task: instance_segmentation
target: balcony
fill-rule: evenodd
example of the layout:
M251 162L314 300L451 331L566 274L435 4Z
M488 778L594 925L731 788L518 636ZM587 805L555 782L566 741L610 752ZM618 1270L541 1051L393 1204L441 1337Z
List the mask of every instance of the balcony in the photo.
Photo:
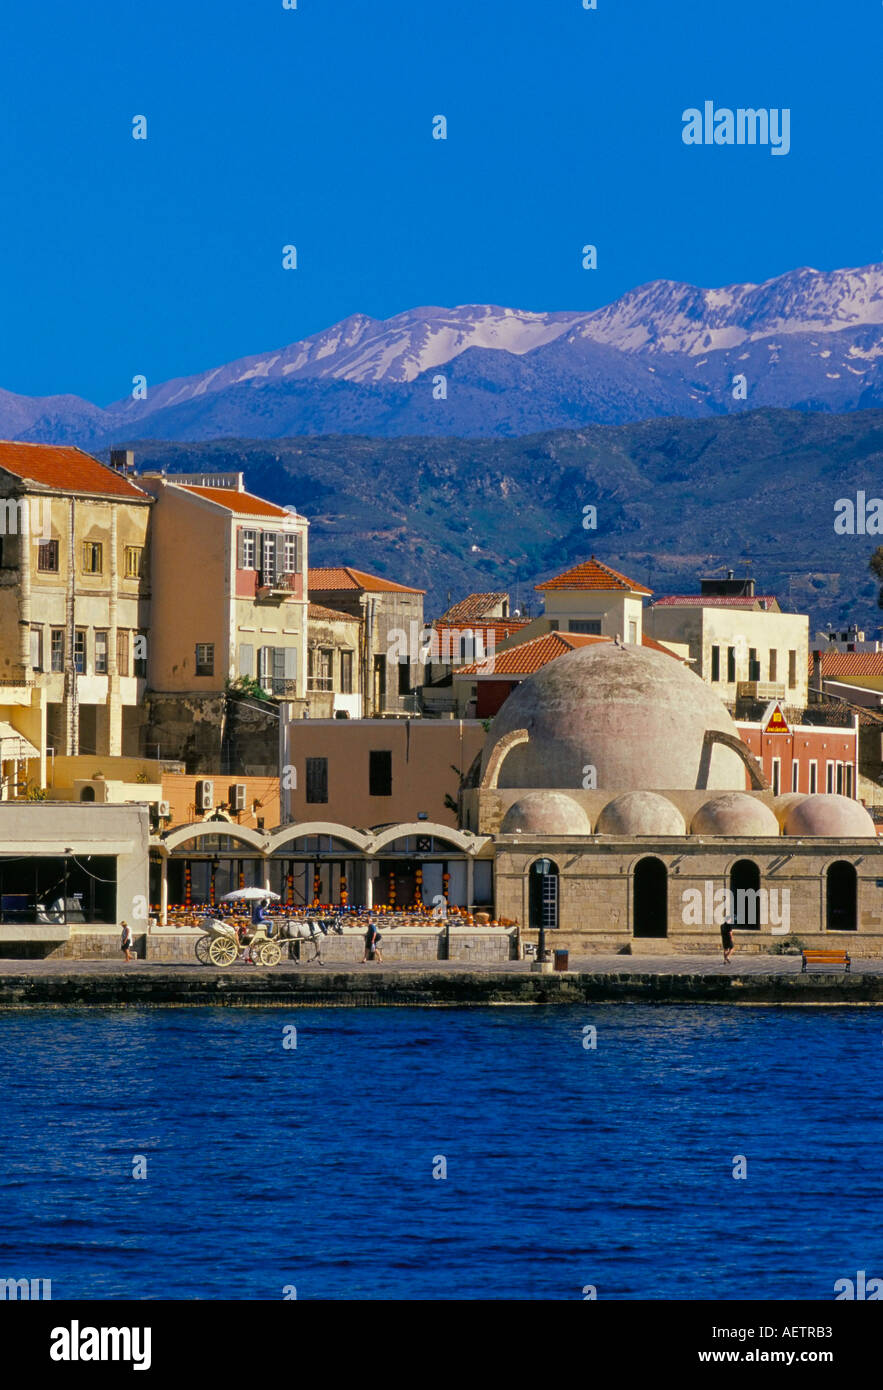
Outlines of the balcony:
M754 680L737 682L737 699L743 699L761 701L782 700L786 698L786 687L784 683Z
M260 571L257 576L256 600L278 602L289 598L302 597L302 576L295 572L276 573L265 571Z

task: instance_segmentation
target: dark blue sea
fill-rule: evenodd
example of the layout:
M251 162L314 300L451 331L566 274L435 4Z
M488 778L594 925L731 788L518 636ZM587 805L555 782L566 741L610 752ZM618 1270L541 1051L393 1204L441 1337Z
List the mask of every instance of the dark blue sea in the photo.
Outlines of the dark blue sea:
M579 1299L590 1285L601 1299L829 1299L839 1278L883 1276L881 1212L883 1014L870 1009L609 1006L588 1008L62 1011L0 1014L0 1277L51 1278L53 1298L281 1299L296 1290L297 1299Z

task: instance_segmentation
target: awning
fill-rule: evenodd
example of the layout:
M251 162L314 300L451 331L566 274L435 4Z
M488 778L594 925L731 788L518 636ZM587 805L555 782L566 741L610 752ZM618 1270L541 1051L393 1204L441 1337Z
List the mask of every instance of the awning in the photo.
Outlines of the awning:
M39 759L40 753L32 744L9 723L0 721L0 761Z

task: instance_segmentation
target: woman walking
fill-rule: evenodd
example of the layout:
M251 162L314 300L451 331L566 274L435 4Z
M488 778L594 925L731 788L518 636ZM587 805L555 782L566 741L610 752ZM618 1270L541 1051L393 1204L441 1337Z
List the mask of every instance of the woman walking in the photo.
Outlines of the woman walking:
M378 959L382 964L382 954L380 949L381 937L373 921L369 925L365 938L365 951L362 963L366 963L370 960Z

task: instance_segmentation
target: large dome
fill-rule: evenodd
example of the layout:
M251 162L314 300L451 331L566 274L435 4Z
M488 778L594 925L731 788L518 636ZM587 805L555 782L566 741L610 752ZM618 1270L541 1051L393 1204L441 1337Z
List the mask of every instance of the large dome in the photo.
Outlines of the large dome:
M716 730L738 741L738 730L715 692L676 658L649 648L605 642L589 645L552 661L514 690L495 717L481 762L484 775L499 743L517 730L526 729L529 741L512 745L498 770L497 783L501 788L600 788L618 791L694 789L745 790L746 768L738 753L717 744L703 761L705 731Z
M529 793L512 804L501 821L500 834L526 833L531 834L574 835L591 836L591 824L585 810L571 798L559 792L539 791Z
M806 797L788 810L784 825L784 835L792 837L830 837L853 838L876 837L876 829L873 821L864 806L859 802L838 794L815 794Z

